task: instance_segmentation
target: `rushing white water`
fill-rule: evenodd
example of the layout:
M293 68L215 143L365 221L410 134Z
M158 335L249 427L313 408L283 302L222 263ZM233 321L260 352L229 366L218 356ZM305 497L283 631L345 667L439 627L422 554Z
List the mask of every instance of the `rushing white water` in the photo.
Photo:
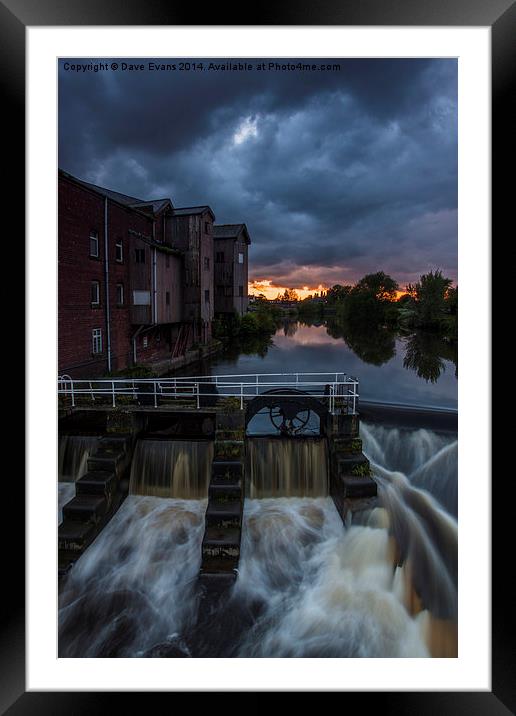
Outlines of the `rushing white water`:
M60 596L59 613L59 657L82 657L137 656L148 655L148 650L162 643L175 644L182 656L189 656L180 636L191 627L196 614L195 585L200 566L200 544L203 536L206 501L165 499L153 497L129 496L117 513L72 569Z
M326 496L328 492L328 478L326 440L322 439L289 439L253 438L246 441L247 459L246 468L249 498L281 497L286 496L313 497Z
M204 499L207 495L213 457L213 442L209 441L145 440L137 441L132 463L129 490L131 494L190 499Z
M458 445L456 436L436 433L425 429L412 430L392 428L362 423L360 429L365 454L374 464L391 471L403 473L412 485L419 487L431 493L450 514L457 516L457 497Z
M445 655L446 648L428 638L429 626L436 618L429 610L413 609L412 563L409 557L403 566L395 567L395 546L385 523L388 518L385 510L377 509L368 515L369 524L354 525L345 530L330 498L310 499L274 499L246 501L245 522L239 576L232 600L261 604L259 618L242 641L237 655L249 657L422 657L431 655L431 646L440 655ZM449 582L444 579L445 590Z
M194 656L287 657L452 657L457 655L457 521L443 503L451 501L457 469L453 459L456 440L427 431L390 430L376 426L361 426L361 434L378 486L377 507L354 514L349 527L345 528L326 489L326 449L322 441L253 439L248 442L248 466L251 494L245 502L239 575L223 619L242 620L221 649L216 637L195 627L197 602L195 585L200 563L206 501L130 495L113 519L77 563L64 584L60 600L60 656ZM196 496L208 482L212 445L162 441L141 441L131 480L131 491L146 490L168 495L182 491Z
M59 437L58 458L58 478L60 482L73 482L87 472L87 461L91 454L98 448L99 436L85 436L63 435Z
M443 506L443 502L456 509L456 440L426 430L404 431L361 425L361 434L378 486L378 504L376 508L354 514L349 528L345 530L330 499L267 499L246 501L239 578L232 600L258 606L259 618L243 638L238 652L240 656L267 657L381 657L456 656L457 624L457 521Z

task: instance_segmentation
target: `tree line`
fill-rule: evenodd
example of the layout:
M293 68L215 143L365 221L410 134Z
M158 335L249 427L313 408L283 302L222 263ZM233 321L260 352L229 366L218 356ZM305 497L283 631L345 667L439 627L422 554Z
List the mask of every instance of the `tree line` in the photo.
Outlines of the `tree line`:
M337 284L328 289L324 296L320 311L324 312L325 308L330 309L340 319L352 324L374 326L386 325L404 328L436 331L455 339L457 335L458 288L452 286L452 280L444 276L439 269L420 276L419 282L407 286L404 293L398 298L400 290L399 284L391 277L382 271L366 275L353 285L343 285ZM300 314L316 309L313 299L306 299L299 304Z

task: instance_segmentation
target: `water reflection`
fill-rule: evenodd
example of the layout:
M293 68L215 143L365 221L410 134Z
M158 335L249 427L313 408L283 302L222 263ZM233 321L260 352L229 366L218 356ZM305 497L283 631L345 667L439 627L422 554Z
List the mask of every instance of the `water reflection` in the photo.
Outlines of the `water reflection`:
M402 335L387 327L364 332L328 316L325 323L293 320L281 322L273 338L254 337L242 342L234 342L222 353L194 369L199 373L233 374L237 373L344 372L359 378L361 400L386 403L457 409L457 347L437 335L418 333ZM185 374L192 375L192 366L186 366Z
M406 346L406 352L403 362L403 366L408 369L415 371L419 377L431 382L435 383L445 370L445 359L451 361L455 367L455 375L457 378L457 347L456 343L448 342L440 336L435 334L418 332L412 335L408 340Z
M375 327L365 330L347 323L332 319L327 322L327 331L329 335L335 338L342 338L357 357L369 364L380 366L390 361L394 356L396 352L395 339L395 332L386 327Z

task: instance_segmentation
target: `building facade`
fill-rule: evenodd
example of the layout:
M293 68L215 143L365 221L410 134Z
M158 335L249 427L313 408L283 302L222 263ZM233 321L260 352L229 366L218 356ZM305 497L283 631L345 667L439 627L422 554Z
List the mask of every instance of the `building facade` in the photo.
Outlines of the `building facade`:
M214 225L214 249L215 313L220 314L236 313L241 316L245 314L248 308L248 248L251 242L248 230L245 224Z
M193 344L204 345L210 342L214 310L214 213L209 206L176 208L170 199L146 201L82 181L60 170L58 180L58 371L76 378L93 377L122 370L136 364L150 364L180 356Z

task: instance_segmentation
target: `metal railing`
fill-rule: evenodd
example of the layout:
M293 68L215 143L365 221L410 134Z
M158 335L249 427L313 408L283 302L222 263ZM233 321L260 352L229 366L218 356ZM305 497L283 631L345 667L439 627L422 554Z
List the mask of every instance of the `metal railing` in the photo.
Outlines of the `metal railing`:
M356 414L359 396L357 379L342 373L270 373L265 374L245 374L156 378L129 378L86 380L74 380L67 375L58 376L58 395L69 399L72 407L98 401L111 403L112 407L129 402L154 407L170 402L187 401L190 407L202 408L210 401L214 404L218 398L238 398L239 409L244 409L246 401L274 389L276 397L292 397L292 388L324 401L332 414L342 413Z

